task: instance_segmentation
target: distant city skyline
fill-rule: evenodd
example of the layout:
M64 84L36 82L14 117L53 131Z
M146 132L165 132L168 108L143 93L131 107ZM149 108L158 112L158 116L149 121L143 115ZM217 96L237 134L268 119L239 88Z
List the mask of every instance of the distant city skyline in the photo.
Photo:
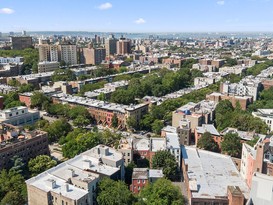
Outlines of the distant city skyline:
M159 0L139 0L135 1L121 0L108 0L104 1L100 0L53 0L42 0L38 1L30 0L25 1L19 0L2 0L0 7L0 17L1 25L0 32L19 32L23 30L30 31L78 31L101 32L136 32L140 33L145 32L273 32L273 0L189 0L171 0L167 1Z

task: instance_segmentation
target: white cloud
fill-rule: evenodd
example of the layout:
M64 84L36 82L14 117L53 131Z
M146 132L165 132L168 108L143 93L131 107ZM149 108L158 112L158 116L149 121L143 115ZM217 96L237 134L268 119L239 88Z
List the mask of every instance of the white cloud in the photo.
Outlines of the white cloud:
M134 21L136 22L134 23L138 24L142 24L146 23L146 20L142 19L144 18L140 18Z
M112 8L112 4L108 2L106 3L101 4L98 8L101 10L106 10Z
M0 14L11 14L15 12L13 9L7 8L1 8L0 10Z
M224 5L225 3L225 1L223 0L217 1L217 4L220 5Z

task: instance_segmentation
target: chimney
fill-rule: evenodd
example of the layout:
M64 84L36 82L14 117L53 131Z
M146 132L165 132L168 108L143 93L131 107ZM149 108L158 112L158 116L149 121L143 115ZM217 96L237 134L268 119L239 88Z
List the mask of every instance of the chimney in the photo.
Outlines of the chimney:
M83 169L90 169L91 168L92 164L91 160L83 160Z
M75 176L75 171L72 169L68 169L66 175L67 173L67 177L71 178Z
M45 184L52 189L54 189L56 186L56 181L53 179L50 179L46 180Z
M65 192L68 192L69 190L69 185L70 184L66 183L62 185L61 190Z
M100 154L103 156L108 156L109 152L109 148L104 146L100 147Z

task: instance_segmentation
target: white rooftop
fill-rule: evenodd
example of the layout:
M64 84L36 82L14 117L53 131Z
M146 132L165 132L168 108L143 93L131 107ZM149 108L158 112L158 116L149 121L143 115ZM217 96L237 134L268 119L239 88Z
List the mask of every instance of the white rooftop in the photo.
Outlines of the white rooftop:
M227 196L227 186L239 186L246 199L249 198L249 190L246 184L240 175L236 167L231 158L231 157L224 155L203 150L199 150L195 148L191 147L186 147L182 146L182 155L186 165L188 165L188 170L187 174L189 179L189 183L193 199L194 198L207 198L211 199L219 197Z
M166 142L167 148L174 149L180 149L180 145L178 135L177 133L166 133Z
M62 195L75 200L79 199L88 193L88 192L82 189L78 188L71 184L67 184L70 178L72 178L72 170L73 172L73 178L77 180L85 182L92 181L99 178L101 175L106 176L110 176L114 174L120 170L120 167L123 162L123 155L119 152L112 148L103 145L99 145L65 162L42 173L41 174L26 181L27 184L32 185L38 188L47 192L50 191L55 192ZM53 182L57 185L54 186L49 182ZM68 191L65 189L68 185Z
M152 138L150 139L151 145L151 151L154 152L160 151L162 150L166 150L166 142L165 138Z
M196 127L197 134L198 133L200 133L204 134L205 132L209 132L213 135L218 136L220 136L219 132L218 132L214 126L215 125L209 124L202 124L202 126L200 127Z
M251 200L254 205L267 205L272 204L273 200L273 176L268 176L264 174L258 173L254 173L252 180L252 183L250 196Z
M59 178L47 173L48 172L44 172L44 173L37 176L27 181L26 182L30 185L37 187L37 188L45 191L48 192L50 191L61 195L74 200L77 200L85 196L85 195L89 193L85 190L81 189L69 184L67 184L65 180ZM66 184L68 186L68 190L65 189Z
M172 126L167 125L169 126L167 126L163 128L162 127L162 131L174 133L178 132L176 131L178 130L174 127Z
M161 170L153 169L149 169L149 178L163 178L164 176L163 171Z

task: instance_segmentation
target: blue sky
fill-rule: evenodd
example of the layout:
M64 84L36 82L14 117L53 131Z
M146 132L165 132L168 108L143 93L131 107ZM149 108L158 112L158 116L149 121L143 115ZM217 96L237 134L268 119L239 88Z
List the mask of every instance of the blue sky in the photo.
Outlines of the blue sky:
M89 31L130 32L187 32L220 31L273 31L273 0L108 0L104 1L100 0L0 0L0 32L17 31L25 30L28 31Z

